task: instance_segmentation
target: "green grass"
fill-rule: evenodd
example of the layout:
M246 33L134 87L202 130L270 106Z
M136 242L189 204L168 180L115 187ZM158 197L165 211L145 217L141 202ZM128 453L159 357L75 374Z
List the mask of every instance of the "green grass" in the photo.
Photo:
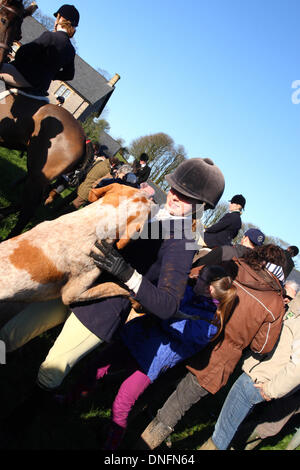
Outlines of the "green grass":
M46 402L35 410L29 408L30 419L22 423L18 416L13 418L11 414L16 406L22 402L25 397L29 396L35 381L39 367L60 331L60 327L57 327L26 344L23 348L8 355L6 365L0 365L0 420L9 418L10 424L15 431L6 444L0 436L0 448L11 450L99 450L104 443L107 433L113 400L124 377L122 373L109 376L102 380L91 396L68 408L64 408L51 402ZM185 451L193 451L199 446L212 434L215 423L229 388L239 372L238 369L224 389L214 396L205 397L188 412L177 426L169 441L160 447L160 452ZM131 416L129 426L122 445L124 452L135 448L140 434L174 388L174 381L184 369L179 367L176 371L171 371L150 387L136 404ZM16 189L11 189L11 182L25 174L26 158L20 159L19 152L10 152L0 147L0 170L1 174L0 205L6 206L11 201L17 201L22 189L20 184ZM285 448L295 430L296 421L291 421L279 435L265 441L258 450L281 450ZM62 391L66 391L82 372L93 353L75 366L63 384ZM55 218L55 209L62 201L57 201L54 207L40 209L31 226L46 218ZM8 220L0 223L0 236L6 236L15 219L12 215ZM67 196L69 191L64 191L63 197ZM5 429L0 431L6 435Z

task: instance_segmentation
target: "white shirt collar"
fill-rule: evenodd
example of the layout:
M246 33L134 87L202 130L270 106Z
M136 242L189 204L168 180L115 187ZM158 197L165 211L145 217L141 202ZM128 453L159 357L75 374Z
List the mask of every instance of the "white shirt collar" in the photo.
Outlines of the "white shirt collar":
M57 31L62 31L68 34L67 30L62 27L63 26L57 25Z
M174 216L169 213L165 207L166 206L162 206L150 221L151 222L165 220L171 220L188 219L192 219L192 215L184 216Z

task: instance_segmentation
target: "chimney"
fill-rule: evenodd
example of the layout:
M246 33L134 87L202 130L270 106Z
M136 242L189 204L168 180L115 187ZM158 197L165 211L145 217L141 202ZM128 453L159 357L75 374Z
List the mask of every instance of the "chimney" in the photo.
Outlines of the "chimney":
M117 83L120 78L121 78L119 74L115 74L114 77L113 77L108 81L108 85L112 87Z
M32 12L31 14L33 14L38 8L38 6L36 2L34 1L33 0L29 6L30 7Z

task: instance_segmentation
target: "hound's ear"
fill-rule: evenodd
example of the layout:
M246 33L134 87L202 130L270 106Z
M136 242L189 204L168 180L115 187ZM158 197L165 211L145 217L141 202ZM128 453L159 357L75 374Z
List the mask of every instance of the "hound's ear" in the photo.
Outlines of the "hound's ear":
M25 9L24 14L24 18L29 17L27 16L32 16L34 12L38 9L38 5L34 1Z
M121 234L119 239L116 243L117 248L119 249L123 249L129 242L133 236L135 234L140 232L143 225L144 224L138 223L134 223L134 219L132 222L128 221L128 225L126 226L125 233Z
M108 185L101 188L93 188L90 190L88 198L89 202L94 202L101 198L105 194L109 191L113 190L116 184L117 183L113 183L113 184Z

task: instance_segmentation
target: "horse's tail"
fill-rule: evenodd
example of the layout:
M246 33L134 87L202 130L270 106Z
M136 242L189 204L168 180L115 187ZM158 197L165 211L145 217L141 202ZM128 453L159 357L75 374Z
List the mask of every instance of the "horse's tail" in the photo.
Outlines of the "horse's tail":
M70 186L78 186L85 178L87 173L93 164L94 154L93 146L91 141L88 138L86 141L85 150L72 172L72 175L69 175L69 182Z
M90 139L86 139L85 151L79 162L78 170L82 171L86 171L86 173L91 166L92 166L94 157L94 150L93 145Z

